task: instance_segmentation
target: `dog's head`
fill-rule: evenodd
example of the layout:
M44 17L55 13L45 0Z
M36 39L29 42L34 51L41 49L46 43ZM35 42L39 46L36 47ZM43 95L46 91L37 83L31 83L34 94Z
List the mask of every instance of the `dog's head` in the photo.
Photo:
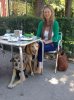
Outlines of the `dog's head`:
M35 42L35 43L30 44L26 46L25 52L32 55L36 55L38 52L39 47L38 43Z

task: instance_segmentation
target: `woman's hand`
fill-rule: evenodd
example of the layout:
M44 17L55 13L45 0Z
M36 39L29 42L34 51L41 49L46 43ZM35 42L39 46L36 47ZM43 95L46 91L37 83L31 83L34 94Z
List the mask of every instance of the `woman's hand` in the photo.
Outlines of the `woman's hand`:
M48 41L44 40L43 41L44 44L48 44L52 42L52 40L46 40Z

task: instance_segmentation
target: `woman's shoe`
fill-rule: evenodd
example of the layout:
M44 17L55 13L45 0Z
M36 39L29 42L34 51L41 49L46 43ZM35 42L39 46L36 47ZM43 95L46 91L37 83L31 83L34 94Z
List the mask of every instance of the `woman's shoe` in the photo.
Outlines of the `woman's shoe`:
M43 72L43 67L38 67L36 71L34 72L37 74L42 74Z
M41 68L41 74L43 74L43 68Z

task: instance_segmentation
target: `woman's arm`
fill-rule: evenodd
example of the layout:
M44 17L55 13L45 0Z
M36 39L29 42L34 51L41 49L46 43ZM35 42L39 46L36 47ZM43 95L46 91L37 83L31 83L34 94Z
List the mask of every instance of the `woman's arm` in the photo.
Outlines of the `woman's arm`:
M44 44L47 44L52 43L52 40L46 40L48 41L44 40L43 39Z
M42 29L43 25L43 21L40 21L39 25L38 26L37 33L37 37L41 37Z

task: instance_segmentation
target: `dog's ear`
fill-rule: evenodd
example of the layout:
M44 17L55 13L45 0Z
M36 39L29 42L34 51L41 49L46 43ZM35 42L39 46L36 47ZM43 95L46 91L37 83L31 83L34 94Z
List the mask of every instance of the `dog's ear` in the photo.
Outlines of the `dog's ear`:
M27 45L26 47L26 51L25 49L26 53L31 54L30 46L32 45Z
M39 50L39 45L36 41L35 46L38 47Z
M14 62L16 60L13 58L11 58L10 62Z
M37 42L37 46L39 50L39 44Z
M23 62L24 64L24 59Z

